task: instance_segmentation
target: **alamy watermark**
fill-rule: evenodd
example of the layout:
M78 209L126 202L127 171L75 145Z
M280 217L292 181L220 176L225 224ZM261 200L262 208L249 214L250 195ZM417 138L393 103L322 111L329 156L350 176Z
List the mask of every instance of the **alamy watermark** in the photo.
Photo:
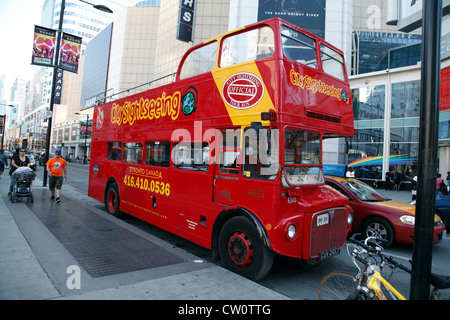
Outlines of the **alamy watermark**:
M71 265L67 267L66 272L69 276L66 281L66 285L69 290L80 289L81 289L81 271L79 266L77 265Z

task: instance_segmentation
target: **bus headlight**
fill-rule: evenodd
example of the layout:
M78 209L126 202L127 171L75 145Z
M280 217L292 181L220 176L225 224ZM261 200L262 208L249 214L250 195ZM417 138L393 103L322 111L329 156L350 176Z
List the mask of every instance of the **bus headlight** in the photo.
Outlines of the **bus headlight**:
M353 222L353 212L351 211L350 210L347 221L349 227L350 226L351 226Z
M290 241L294 240L297 235L297 228L295 224L293 222L292 225L291 223L287 229L287 237Z

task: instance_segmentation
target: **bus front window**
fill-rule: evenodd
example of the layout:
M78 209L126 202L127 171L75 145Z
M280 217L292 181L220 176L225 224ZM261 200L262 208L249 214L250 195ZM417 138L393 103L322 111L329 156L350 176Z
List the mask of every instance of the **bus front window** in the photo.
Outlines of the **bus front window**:
M302 130L286 129L284 137L284 160L283 177L282 181L284 186L288 187L312 184L319 184L324 183L324 178L321 167L321 138L319 133Z

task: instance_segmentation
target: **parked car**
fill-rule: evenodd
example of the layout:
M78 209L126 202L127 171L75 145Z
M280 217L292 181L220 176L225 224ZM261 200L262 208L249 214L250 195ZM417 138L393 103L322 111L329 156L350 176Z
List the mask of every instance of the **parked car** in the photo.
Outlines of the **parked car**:
M354 219L352 227L352 232L362 233L363 237L374 236L385 240L384 247L391 245L394 241L399 243L412 244L414 235L415 211L415 206L410 204L389 199L368 185L356 179L331 176L326 176L326 184L334 188L346 196L349 200L349 204L354 211ZM440 217L436 213L434 221L434 243L442 242L445 231L445 227Z
M450 230L450 195L442 197L440 197L436 198L435 205L435 210L437 214L438 214L445 225L447 230ZM417 200L414 200L410 202L410 204L415 205L416 201Z

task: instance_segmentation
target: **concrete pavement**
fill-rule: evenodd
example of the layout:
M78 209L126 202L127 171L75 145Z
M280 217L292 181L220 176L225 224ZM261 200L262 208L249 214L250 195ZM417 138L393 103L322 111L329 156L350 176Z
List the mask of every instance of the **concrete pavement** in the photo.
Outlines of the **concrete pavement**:
M99 299L116 300L138 299L191 300L289 300L289 298L272 290L231 272L168 243L121 220L109 216L102 208L102 204L80 193L68 185L64 185L61 204L50 203L48 190L42 186L40 167L33 185L34 203L28 205L25 198L16 203L11 203L7 196L10 178L6 171L0 178L0 269L0 296L1 300ZM144 246L151 245L154 250L162 250L164 256L171 256L173 261L163 265L137 268L123 272L111 270L98 276L89 267L98 262L95 256L88 256L89 247L106 240L98 238L89 240L90 235L113 230L128 234L133 242L142 241ZM412 197L409 191L389 191L379 190L391 198L406 202ZM103 250L115 250L123 244L116 238L115 247ZM94 223L104 223L94 232L90 229ZM77 223L92 218L85 225ZM119 256L125 254L122 250L121 254L108 254ZM91 241L84 245L83 240Z
M67 185L63 186L62 200L60 204L51 203L48 212L34 212L40 201L49 201L50 192L43 186L38 174L33 186L35 202L28 205L25 198L16 203L11 203L7 196L10 179L8 174L3 174L0 179L0 276L0 300L6 300L93 299L122 300L133 299L196 300L289 300L289 298L167 243L120 220L111 217L102 210L99 202L78 193ZM51 223L61 229L61 219L68 214L76 214L90 209L90 214L108 221L109 225L131 234L134 241L141 239L146 243L176 258L172 264L101 276L92 276L82 266L83 256L78 256L79 260L74 259L76 252L71 249L67 242L59 241L61 234L51 228ZM56 218L49 224L42 218L42 214ZM77 200L78 206L73 206L70 198Z

